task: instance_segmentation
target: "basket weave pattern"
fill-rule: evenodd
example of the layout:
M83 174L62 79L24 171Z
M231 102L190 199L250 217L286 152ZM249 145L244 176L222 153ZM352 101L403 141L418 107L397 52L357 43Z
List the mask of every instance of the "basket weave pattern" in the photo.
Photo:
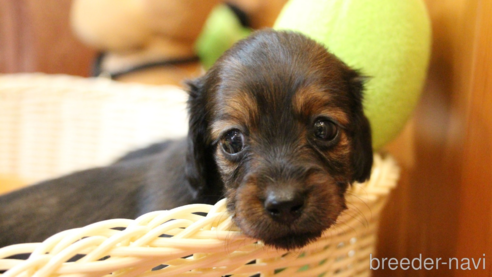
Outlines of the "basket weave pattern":
M31 182L35 182L77 170L108 164L125 152L161 140L182 137L187 133L186 93L182 89L172 86L150 86L135 84L123 84L103 79L88 79L59 75L27 74L15 74L13 75L0 75L0 174L5 174L21 176Z
M354 185L347 195L349 209L341 215L336 225L326 231L320 239L298 251L288 253L284 251L273 249L244 236L235 228L225 208L224 199L215 205L187 205L168 211L158 211L146 214L134 220L119 219L103 221L81 228L66 231L53 236L42 243L20 244L0 249L0 270L11 269L2 276L107 276L157 276L222 276L226 274L234 276L250 276L258 272L265 276L318 276L324 273L329 273L323 276L369 276L369 254L374 252L378 215L384 204L388 192L395 186L398 175L397 167L390 157L382 158L376 154L372 179L366 183ZM20 253L33 253L27 261L9 259L5 258ZM66 262L79 253L85 256L74 262ZM114 230L117 227L125 227L123 231ZM206 217L196 213L207 213Z
M389 192L396 184L400 172L391 156L376 154L371 180L361 184L354 184L346 194L348 209L339 218L336 224L326 231L320 239L297 251L289 252L270 248L243 235L232 222L225 208L224 199L215 205L187 205L168 211L158 211L146 214L134 220L118 219L103 221L81 228L61 232L41 243L19 244L0 249L0 272L8 270L0 276L71 276L250 276L259 273L263 276L369 276L369 254L374 253L379 214L385 203ZM20 76L0 76L0 164L9 166L7 173L26 174L28 178L34 179L67 172L72 170L103 163L119 154L123 148L138 146L139 142L130 134L138 128L123 124L114 118L121 117L120 113L126 114L129 118L141 112L149 102L155 105L167 100L168 113L176 113L177 108L184 114L184 97L176 96L176 89L169 88L173 95L162 93L167 89L138 86L123 86L111 82L64 77L24 75ZM98 140L78 139L83 148L70 151L44 149L46 141L28 138L22 141L25 127L38 130L37 121L56 133L53 137L45 136L62 148L68 144L65 140L74 138L73 132L93 132ZM98 116L113 118L114 122L110 120L90 120L85 123L72 115L81 113L75 109L62 108L74 98L80 103L93 103L87 109L99 110ZM65 116L79 120L75 129L64 130L51 121L59 122ZM60 163L73 161L69 155L92 156L92 164L71 164L60 167ZM186 132L180 126L185 117L166 115L176 129L169 137ZM25 116L21 112L33 110L41 102L49 107L39 112L43 120L33 116ZM32 158L27 155L32 149L42 151L47 154ZM25 253L32 253L27 261L8 257ZM103 132L102 124L112 123L119 123L109 132ZM117 115L111 115L106 109L117 104ZM162 121L156 120L146 125L153 124L152 128L164 126ZM163 133L154 133L149 140L166 137ZM1 146L3 141L11 144L14 150ZM129 135L126 141L118 136L126 131ZM36 169L34 174L18 168ZM118 142L112 146L104 145L113 140ZM88 148L96 153L83 153Z

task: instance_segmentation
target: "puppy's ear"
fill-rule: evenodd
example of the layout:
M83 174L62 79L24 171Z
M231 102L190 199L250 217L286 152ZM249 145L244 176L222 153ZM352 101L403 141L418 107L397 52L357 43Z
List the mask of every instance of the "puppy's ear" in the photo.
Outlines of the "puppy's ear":
M212 148L209 141L208 126L209 128L209 118L206 88L204 82L204 77L187 82L189 95L188 103L189 123L189 128L187 140L186 166L185 171L187 180L194 191L195 197L205 194L207 189L207 183L214 183L208 179L215 177L217 171L213 156Z
M360 76L358 72L351 70L348 77L349 79L349 90L353 100L355 101L352 109L353 115L352 121L354 125L352 147L352 163L354 171L352 181L363 182L370 178L373 159L372 138L370 124L363 111L363 103L362 105L363 96L364 82L369 78Z

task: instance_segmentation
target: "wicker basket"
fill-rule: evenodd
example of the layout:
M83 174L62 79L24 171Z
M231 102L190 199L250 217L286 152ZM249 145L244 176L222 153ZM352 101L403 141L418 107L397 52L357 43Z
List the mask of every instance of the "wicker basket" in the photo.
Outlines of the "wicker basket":
M245 236L233 225L222 200L215 205L188 205L168 211L157 211L142 216L135 220L118 219L99 222L82 228L64 231L40 243L14 245L0 249L0 272L7 270L2 276L221 276L250 276L259 273L263 276L369 276L369 254L374 253L378 219L389 192L396 184L400 171L391 157L376 154L371 180L363 184L355 184L347 193L348 209L339 218L338 223L325 232L322 238L298 251L288 253L268 247ZM82 168L106 163L129 148L141 145L153 140L183 135L186 131L186 117L184 108L185 94L177 88L117 84L109 81L91 80L62 76L24 75L5 75L0 78L0 173L17 174L28 180L36 180ZM24 253L32 253L27 261L8 257Z
M37 74L20 74L16 75L0 75L0 174L17 175L33 182L85 168L107 164L126 151L152 143L165 138L174 138L184 136L187 131L187 121L186 106L187 94L182 90L173 86L149 86L134 84L122 84L104 79L88 79L65 76L57 76Z

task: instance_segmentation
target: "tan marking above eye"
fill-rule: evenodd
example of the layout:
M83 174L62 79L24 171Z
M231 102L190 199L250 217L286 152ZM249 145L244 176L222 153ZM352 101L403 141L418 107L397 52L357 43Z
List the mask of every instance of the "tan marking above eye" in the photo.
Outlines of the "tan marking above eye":
M225 130L229 130L234 128L238 128L239 124L235 121L231 120L219 120L212 123L211 128L211 136L214 141L218 139Z
M310 113L314 110L319 109L323 103L330 101L330 97L328 93L312 88L300 88L295 94L292 100L292 103L294 110L296 113L305 115L306 113Z
M331 100L330 95L326 92L318 89L312 88L301 88L294 96L292 102L293 107L295 112L306 118L310 118L314 116L325 116L333 119L340 123L343 127L350 122L348 122L348 114L340 108L327 105Z
M221 112L239 120L241 122L247 123L254 119L258 114L258 109L256 101L252 95L246 92L237 92L225 97L220 101L219 108Z
M323 116L324 116L332 119L338 122L342 127L346 127L349 123L348 116L342 109L338 108L326 108L322 109L318 112L312 115Z

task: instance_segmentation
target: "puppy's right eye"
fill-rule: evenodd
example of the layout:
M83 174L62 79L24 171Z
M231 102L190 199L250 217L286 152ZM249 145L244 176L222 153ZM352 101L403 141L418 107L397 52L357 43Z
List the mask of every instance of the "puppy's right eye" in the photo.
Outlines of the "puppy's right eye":
M322 118L316 120L313 127L314 127L314 134L317 139L328 142L333 140L337 137L338 133L338 127L332 121Z
M220 142L223 151L229 154L236 154L242 151L242 150L244 146L244 137L242 133L238 129L234 129L227 132L221 137Z

